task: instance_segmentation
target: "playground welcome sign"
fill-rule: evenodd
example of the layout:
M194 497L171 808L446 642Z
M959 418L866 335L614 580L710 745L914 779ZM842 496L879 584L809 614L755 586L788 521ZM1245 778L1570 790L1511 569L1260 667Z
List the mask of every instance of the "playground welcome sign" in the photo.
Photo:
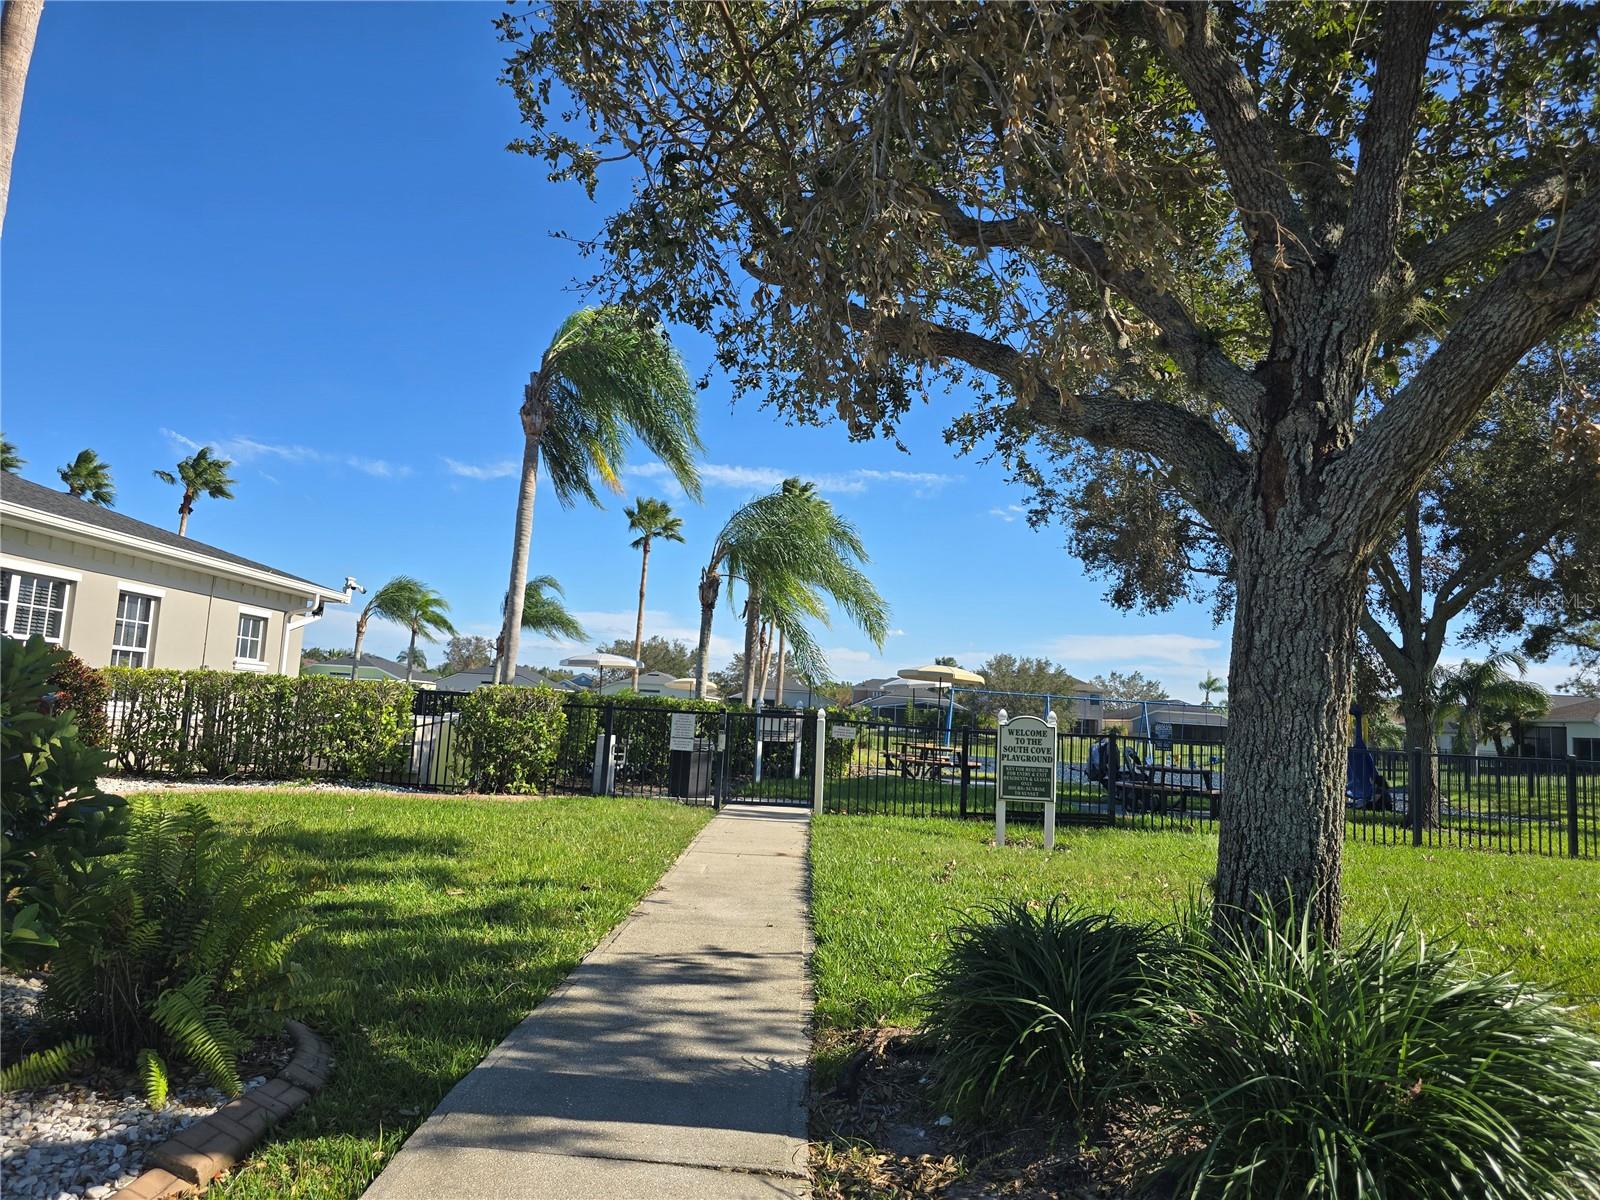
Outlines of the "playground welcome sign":
M1056 786L1058 775L1057 717L1053 711L1045 718L1024 715L1010 719L1003 709L998 715L997 785L996 794L996 844L1004 846L1007 802L1041 803L1045 810L1045 849L1053 849L1056 808Z

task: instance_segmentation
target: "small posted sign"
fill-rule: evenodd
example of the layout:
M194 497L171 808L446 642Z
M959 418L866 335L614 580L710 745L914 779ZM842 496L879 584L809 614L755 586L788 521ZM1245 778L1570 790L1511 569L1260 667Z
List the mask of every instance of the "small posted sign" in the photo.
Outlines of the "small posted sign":
M1169 751L1173 749L1173 728L1170 723L1157 721L1153 725L1153 749L1163 751Z
M839 723L831 726L831 737L836 740L854 740L857 736L857 726L853 724Z
M671 714L670 729L670 751L692 751L695 747L697 714L690 712L676 712Z
M797 716L780 716L778 717L763 717L760 721L760 736L762 741L768 743L798 743L801 737L802 719Z
M1053 711L1045 718L1024 715L1010 719L1002 709L999 716L995 821L997 845L1005 845L1006 806L1008 802L1039 803L1045 807L1045 849L1053 849L1056 811L1056 789L1058 774L1058 727L1056 715Z

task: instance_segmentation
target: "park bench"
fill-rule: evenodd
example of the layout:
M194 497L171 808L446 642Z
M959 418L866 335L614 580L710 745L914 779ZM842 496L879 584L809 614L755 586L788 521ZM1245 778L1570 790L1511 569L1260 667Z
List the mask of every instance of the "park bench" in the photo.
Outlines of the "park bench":
M1170 811L1187 812L1190 797L1207 800L1206 807L1214 813L1221 794L1220 789L1214 786L1212 770L1201 768L1152 765L1119 775L1113 787L1113 798L1129 812L1165 813Z

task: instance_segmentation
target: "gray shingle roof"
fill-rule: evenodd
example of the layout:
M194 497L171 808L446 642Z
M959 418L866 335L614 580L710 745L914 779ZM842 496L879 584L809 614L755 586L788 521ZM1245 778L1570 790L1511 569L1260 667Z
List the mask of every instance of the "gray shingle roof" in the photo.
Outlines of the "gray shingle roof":
M271 573L324 592L338 591L302 577L150 524L5 472L0 478L0 500L39 512L80 522L116 534L135 537L171 548L202 554L235 565Z
M402 663L363 651L361 658L362 668L371 667L384 671L397 679L404 680L406 675L406 666ZM319 665L349 668L352 664L352 655L343 655L334 657L312 660ZM437 682L438 675L419 668L413 675L413 682Z

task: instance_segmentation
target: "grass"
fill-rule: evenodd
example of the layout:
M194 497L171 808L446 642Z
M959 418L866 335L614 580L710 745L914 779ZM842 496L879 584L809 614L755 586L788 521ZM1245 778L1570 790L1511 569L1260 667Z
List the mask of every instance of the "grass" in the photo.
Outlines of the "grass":
M813 824L813 906L818 1027L825 1033L884 1024L919 1024L930 969L943 953L945 931L962 912L981 902L1011 898L1046 900L1060 893L1093 908L1116 911L1134 918L1168 918L1188 897L1201 891L1214 870L1217 839L1204 833L1058 828L1056 853L1047 859L1039 848L1040 831L1019 828L1008 831L1019 845L995 848L990 827L979 822L895 817L821 816ZM1600 1021L1600 923L1593 914L1600 864L1483 852L1346 843L1345 850L1346 920L1359 923L1407 907L1423 930L1456 937L1485 969L1505 969L1554 989Z
M668 802L580 797L521 800L282 789L206 793L199 798L217 819L237 830L299 882L316 926L298 953L326 993L310 1001L303 1015L331 1045L337 1063L327 1088L269 1138L246 1167L209 1190L212 1197L357 1197L408 1135L462 1076L557 984L660 876L711 814ZM197 797L168 793L170 804Z

